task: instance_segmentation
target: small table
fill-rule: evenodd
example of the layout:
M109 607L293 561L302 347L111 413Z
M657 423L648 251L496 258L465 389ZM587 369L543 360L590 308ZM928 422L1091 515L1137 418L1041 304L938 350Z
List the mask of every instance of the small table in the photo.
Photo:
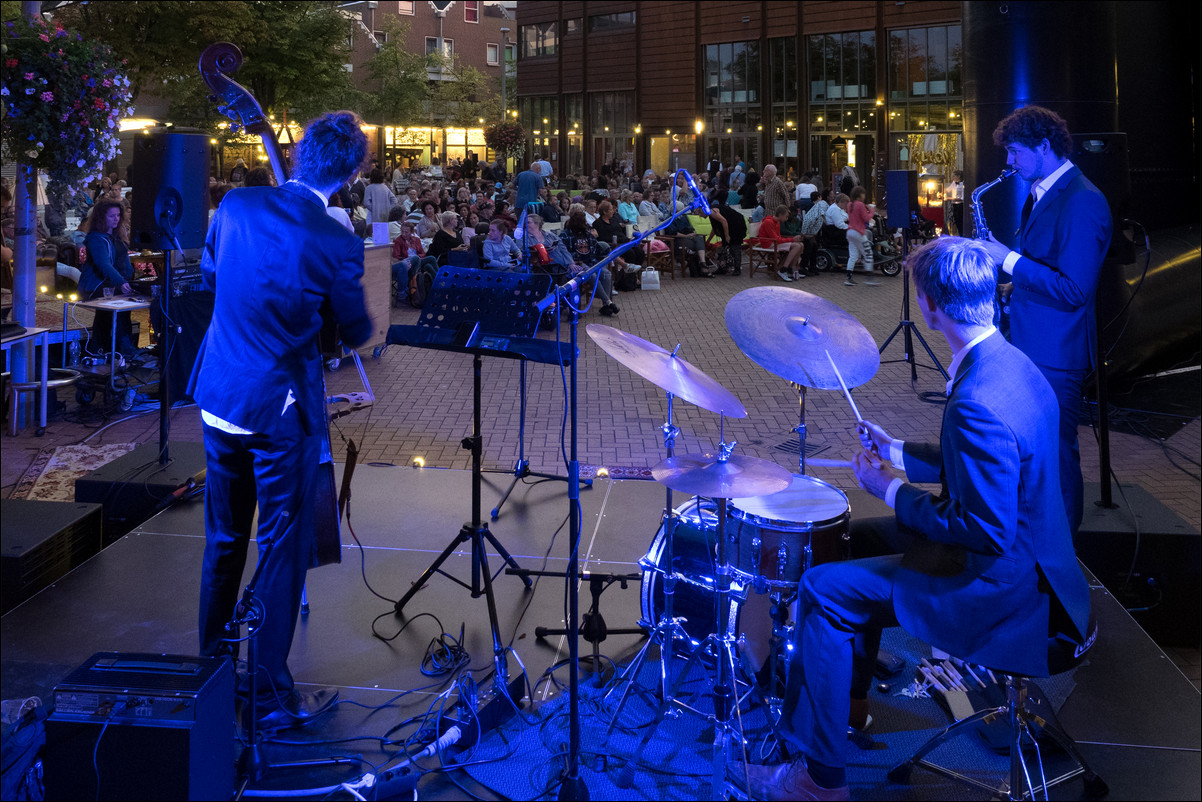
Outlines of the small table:
M5 353L9 352L11 347L32 339L36 348L39 344L41 348L41 376L39 384L39 435L45 430L47 423L47 395L49 371L48 362L49 346L47 336L50 328L28 328L22 333L3 338L0 346ZM10 412L12 416L10 430L10 434L15 435L17 416L17 410L15 406Z
M100 298L80 302L76 305L97 311L122 312L148 308L152 305L150 301L139 297L113 296L114 297ZM110 387L115 393L117 389L115 384L116 370L116 336L117 328L115 320L110 327L111 332L110 365Z

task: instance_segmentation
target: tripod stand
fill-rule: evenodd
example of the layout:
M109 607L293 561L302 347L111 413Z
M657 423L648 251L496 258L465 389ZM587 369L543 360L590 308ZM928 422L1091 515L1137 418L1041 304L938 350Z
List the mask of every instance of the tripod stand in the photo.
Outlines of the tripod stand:
M558 343L531 338L538 318L529 312L533 302L548 292L550 277L444 267L439 271L417 326L391 326L387 339L388 344L405 344L415 347L473 354L473 432L461 444L472 452L472 517L395 606L397 614L435 573L440 573L470 591L472 598L486 597L496 666L495 685L501 693L507 693L507 675L493 589L493 575L489 567L486 543L502 558L503 564L520 572L520 566L481 520L482 446L482 355L565 364L569 361ZM444 563L461 544L471 542L471 580L469 584L441 570ZM519 573L527 590L533 583L524 573Z
M945 381L949 380L949 376L910 317L909 272L903 269L903 303L901 319L893 331L880 347L879 352L883 353L898 333L904 333L904 359L892 361L904 361L910 364L912 386L917 383L917 366L912 338L916 337L934 364L934 368L926 365L922 366L930 369L938 369ZM902 228L903 244L901 258L903 263L909 252L909 228Z
M528 461L524 456L524 434L526 415L526 363L524 359L520 364L519 372L520 392L519 431L519 452L517 461L514 468L514 477L498 503L491 511L491 520L497 520L501 509L519 482L530 476L535 476L543 479L569 481L567 476L550 473L544 473L530 470ZM592 479L581 479L580 482L586 487L592 487Z

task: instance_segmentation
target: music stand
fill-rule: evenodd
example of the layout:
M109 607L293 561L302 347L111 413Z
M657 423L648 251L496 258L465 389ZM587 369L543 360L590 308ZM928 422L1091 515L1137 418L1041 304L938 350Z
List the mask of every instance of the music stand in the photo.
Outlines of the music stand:
M503 559L503 563L520 572L520 566L490 531L481 514L482 450L481 415L482 356L569 364L571 359L558 342L533 339L540 314L535 304L546 296L552 283L549 276L449 267L440 268L416 326L391 326L387 343L473 354L473 433L461 443L472 451L472 517L394 607L399 615L406 604L437 571L470 591L472 598L486 597L496 665L495 686L505 694L508 680L492 584L485 545L486 540ZM470 541L472 546L471 585L443 571L441 566L462 543ZM533 585L528 576L520 575L527 589Z

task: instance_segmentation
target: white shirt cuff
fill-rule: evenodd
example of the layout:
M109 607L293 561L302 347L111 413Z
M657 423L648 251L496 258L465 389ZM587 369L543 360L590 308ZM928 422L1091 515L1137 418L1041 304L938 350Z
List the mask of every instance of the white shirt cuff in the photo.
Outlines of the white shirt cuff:
M1011 251L1004 260L1002 266L1002 270L1009 275L1013 275L1013 271L1015 266L1021 257L1019 253Z
M897 468L904 470L904 441L900 439L893 439L889 447L889 452L888 457L890 462Z
M895 508L895 503L897 494L900 488L905 483L899 478L895 478L890 484L885 494L884 501L891 509Z

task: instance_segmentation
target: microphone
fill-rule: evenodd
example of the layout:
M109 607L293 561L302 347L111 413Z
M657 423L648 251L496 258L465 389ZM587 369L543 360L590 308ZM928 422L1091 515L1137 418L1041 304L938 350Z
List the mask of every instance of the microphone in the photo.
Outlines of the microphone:
M691 174L686 170L681 170L684 174L687 184L690 190L698 200L698 204L705 215L708 216L712 214L712 209L705 195L699 188Z

